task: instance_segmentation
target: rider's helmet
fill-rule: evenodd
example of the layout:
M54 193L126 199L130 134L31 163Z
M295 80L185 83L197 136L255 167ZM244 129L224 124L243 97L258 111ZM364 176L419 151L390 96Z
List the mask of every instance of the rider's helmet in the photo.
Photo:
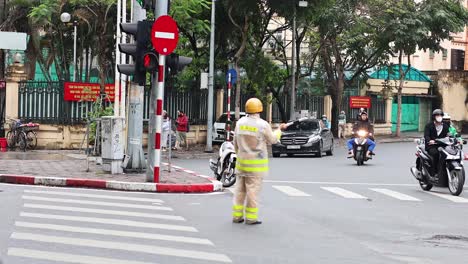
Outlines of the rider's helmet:
M327 120L327 116L326 115L322 115L322 120Z
M451 125L451 117L448 113L444 113L443 120L443 122L449 126Z
M444 112L440 109L435 109L432 114L433 117L438 116L436 115L444 116Z
M261 101L257 98L251 98L246 102L245 107L246 113L251 114L255 114L263 112L263 105Z

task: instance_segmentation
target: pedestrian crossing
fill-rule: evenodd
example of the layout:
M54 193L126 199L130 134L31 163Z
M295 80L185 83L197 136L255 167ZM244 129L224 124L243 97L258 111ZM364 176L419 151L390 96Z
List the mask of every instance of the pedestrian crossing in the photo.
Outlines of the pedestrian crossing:
M10 237L10 242L5 263L54 263L111 264L188 263L229 263L233 261L226 255L218 252L214 243L208 239L201 237L198 229L188 224L188 220L176 214L173 209L160 199L147 198L153 195L137 193L105 192L92 190L60 189L65 191L60 191L45 189L26 189L22 195L23 207L14 224L14 229Z
M266 184L264 187L265 190L263 195L269 195L270 191L268 190L271 186L271 193L293 198L320 198L331 199L329 198L356 200L371 200L376 201L385 199L389 199L394 201L409 202L421 202L438 200L442 202L451 202L457 204L468 204L468 197L466 193L462 193L461 196L452 196L446 188L437 189L427 192L420 190L418 185L401 185L403 186L393 185L382 185L387 188L376 188L365 185L349 184L345 186L321 186L318 184L298 184L294 182L292 186L288 185L277 185L277 183L270 185ZM228 190L234 194L234 186ZM400 187L404 190L396 189Z

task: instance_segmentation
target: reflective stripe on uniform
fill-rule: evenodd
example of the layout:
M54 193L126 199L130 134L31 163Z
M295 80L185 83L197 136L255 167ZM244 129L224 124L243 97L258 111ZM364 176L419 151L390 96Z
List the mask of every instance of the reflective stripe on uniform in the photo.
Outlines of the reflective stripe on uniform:
M242 125L238 128L242 131L257 132L258 132L258 128L256 127L244 125Z
M238 219L243 217L244 215L244 206L242 205L233 205L233 212L232 214L235 219Z
M268 164L268 159L259 159L251 160L237 159L238 163L246 165L255 165L264 164Z
M257 220L258 218L258 208L256 208L246 207L245 210L246 210L246 214L245 217L249 220Z
M237 166L236 168L241 171L248 172L265 172L269 170L268 166L264 167L249 167L241 166Z
M258 213L258 208L252 208L246 207L246 212L253 213Z

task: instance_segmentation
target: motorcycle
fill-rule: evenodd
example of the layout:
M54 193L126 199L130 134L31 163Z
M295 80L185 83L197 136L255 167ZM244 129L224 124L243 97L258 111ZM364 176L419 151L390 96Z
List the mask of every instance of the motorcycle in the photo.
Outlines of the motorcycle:
M212 171L213 171L215 175L217 180L221 182L225 188L232 187L230 186L234 185L236 180L235 169L237 157L234 146L231 141L225 141L221 146L219 150L219 155L217 159L210 159L210 167ZM233 132L231 132L231 138L233 138Z
M457 138L443 138L434 140L438 146L439 156L439 162L438 171L433 170L433 158L426 152L424 139L417 139L416 156L416 166L411 168L410 170L414 177L418 180L421 187L424 191L430 191L433 186L442 187L447 187L453 196L459 196L463 190L465 179L465 171L463 165L463 159L464 155L462 149L462 145L467 143L464 141L460 142Z
M369 135L368 131L362 130L357 131L357 135L354 140L353 148L354 158L356 161L358 166L364 165L364 162L368 161L369 159L366 154L367 154L368 148L369 146L367 142Z

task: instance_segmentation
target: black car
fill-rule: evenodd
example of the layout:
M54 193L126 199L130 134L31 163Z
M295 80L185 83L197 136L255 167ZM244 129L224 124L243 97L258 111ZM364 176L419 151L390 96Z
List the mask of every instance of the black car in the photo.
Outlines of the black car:
M282 133L280 144L273 144L272 149L273 157L280 157L281 154L286 154L291 157L295 154L315 154L320 158L325 151L327 155L333 155L333 136L330 129L326 128L321 120L305 118L294 122Z

